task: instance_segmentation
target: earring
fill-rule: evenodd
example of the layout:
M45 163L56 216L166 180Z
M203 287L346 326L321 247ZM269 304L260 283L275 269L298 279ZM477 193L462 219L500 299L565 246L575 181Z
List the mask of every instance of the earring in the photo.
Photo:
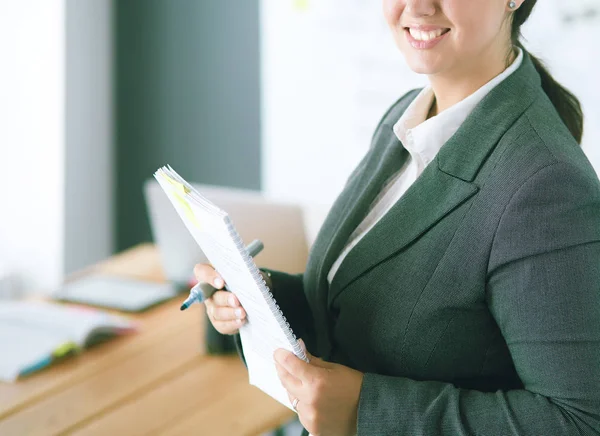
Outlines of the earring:
M515 1L511 1L508 3L508 7L511 9L513 9L517 6L516 5Z

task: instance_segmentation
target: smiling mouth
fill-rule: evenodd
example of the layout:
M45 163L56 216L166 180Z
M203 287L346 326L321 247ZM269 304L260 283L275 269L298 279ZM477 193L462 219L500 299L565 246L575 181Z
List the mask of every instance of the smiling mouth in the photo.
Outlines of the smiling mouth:
M418 41L424 41L424 42L436 39L445 34L451 30L448 28L443 28L445 29L440 28L435 30L430 31L426 31L420 30L410 27L405 27L404 29L409 32L414 39Z

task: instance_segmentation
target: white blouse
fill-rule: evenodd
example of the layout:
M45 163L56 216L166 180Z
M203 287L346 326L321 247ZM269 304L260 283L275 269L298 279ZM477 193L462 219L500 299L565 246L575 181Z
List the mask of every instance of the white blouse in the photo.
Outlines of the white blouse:
M395 204L429 164L446 141L453 135L479 102L496 86L517 69L521 63L523 56L522 51L518 47L518 56L508 68L466 98L431 118L426 119L434 100L433 89L427 85L411 103L393 127L393 131L402 144L409 152L409 156L402 168L384 185L378 196L374 199L366 216L350 236L346 245L328 273L327 279L330 285L341 263L349 252L365 235L391 208Z

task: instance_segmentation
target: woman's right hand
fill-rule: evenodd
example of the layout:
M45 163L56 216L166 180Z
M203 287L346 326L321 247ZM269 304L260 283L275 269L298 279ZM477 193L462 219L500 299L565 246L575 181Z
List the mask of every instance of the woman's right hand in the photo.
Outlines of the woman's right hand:
M215 329L222 334L232 335L237 333L239 329L246 321L246 313L236 296L231 292L224 290L218 290L209 298L204 301L205 306L208 317ZM224 281L210 264L197 264L194 268L194 274L196 279L200 282L205 282L210 284L217 289L222 289L225 285Z

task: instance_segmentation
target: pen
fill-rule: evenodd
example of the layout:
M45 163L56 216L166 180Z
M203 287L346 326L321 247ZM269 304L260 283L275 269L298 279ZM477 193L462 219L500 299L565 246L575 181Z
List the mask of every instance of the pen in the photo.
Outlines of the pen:
M188 297L179 309L182 311L190 307L193 303L198 302L200 303L212 296L217 289L205 282L199 282L191 289ZM264 247L263 243L259 240L253 240L246 248L246 250L251 257L255 257ZM226 285L224 289L228 290Z

